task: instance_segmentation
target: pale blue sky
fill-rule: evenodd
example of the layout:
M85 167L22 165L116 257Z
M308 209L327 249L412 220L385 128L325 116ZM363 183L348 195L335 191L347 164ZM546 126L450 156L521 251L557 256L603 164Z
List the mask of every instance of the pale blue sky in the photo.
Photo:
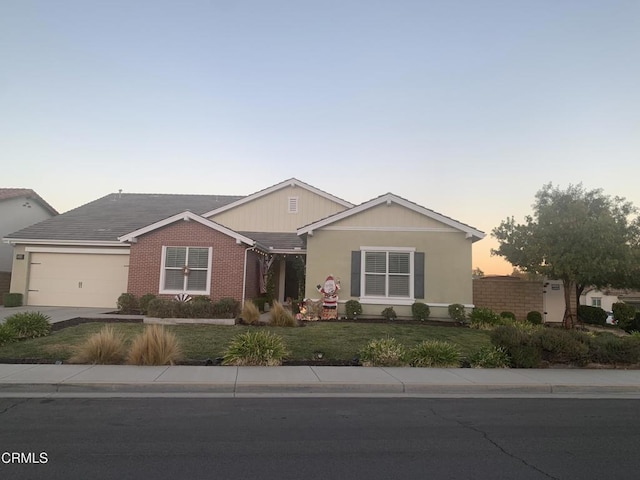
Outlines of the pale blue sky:
M608 0L276 1L184 1L0 0L0 186L33 188L62 213L118 189L129 192L248 194L293 176L357 204L389 191L489 232L510 214L520 219L529 212L536 191L548 181L563 185L582 182L589 188L602 187L607 194L624 196L640 207L640 0ZM511 267L487 258L494 241L488 237L474 246L474 264L489 273L509 272Z

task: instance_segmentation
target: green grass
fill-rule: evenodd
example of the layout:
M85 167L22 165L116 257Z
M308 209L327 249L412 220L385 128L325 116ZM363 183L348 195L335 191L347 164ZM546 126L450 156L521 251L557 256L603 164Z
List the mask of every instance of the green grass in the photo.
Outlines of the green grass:
M458 346L464 357L483 346L490 344L488 332L464 328L421 325L342 323L316 322L300 328L198 325L169 326L167 329L174 332L180 341L185 361L202 361L208 358L222 357L227 346L234 336L249 329L266 328L271 332L282 336L288 349L291 353L289 360L296 361L313 360L315 352L323 352L323 359L348 361L354 358L362 347L372 339L393 336L408 349L426 339L447 341ZM0 346L0 359L68 360L79 346L92 334L97 333L106 324L96 322L70 327L57 331L46 337L37 338ZM142 332L143 324L112 324L115 331L122 333L128 346L134 336Z

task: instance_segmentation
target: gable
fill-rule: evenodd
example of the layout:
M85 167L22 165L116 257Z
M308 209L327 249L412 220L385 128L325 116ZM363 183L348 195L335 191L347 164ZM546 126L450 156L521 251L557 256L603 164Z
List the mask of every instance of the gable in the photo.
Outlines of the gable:
M434 219L427 217L405 207L395 203L378 205L328 225L323 229L332 230L344 229L381 230L438 231L458 231L447 225Z
M477 229L390 193L388 193L364 203L302 227L297 230L298 235L313 235L314 230L361 230L400 231L409 232L413 231L456 232L463 232L466 238L474 242L483 238L485 234Z
M209 212L208 218L218 223L237 231L284 232L294 232L301 226L345 210L349 204L329 195L308 187L300 182L292 182L280 186L265 193L253 196L247 197L235 205L230 205L220 211Z

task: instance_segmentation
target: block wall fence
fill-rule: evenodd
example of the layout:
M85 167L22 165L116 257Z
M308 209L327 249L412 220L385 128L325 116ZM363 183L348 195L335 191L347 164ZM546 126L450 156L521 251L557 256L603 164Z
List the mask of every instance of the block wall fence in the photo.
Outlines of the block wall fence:
M543 297L544 286L542 281L531 281L508 277L489 278L473 279L473 302L476 307L490 308L498 314L504 311L509 311L514 313L517 319L525 320L528 312L535 311L544 312L544 302Z

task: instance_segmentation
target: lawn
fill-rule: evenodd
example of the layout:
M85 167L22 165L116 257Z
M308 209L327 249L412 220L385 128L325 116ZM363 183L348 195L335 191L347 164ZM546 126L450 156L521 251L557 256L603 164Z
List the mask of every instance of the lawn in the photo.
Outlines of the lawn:
M317 322L298 328L198 325L184 325L167 327L177 335L182 347L185 362L202 362L208 358L213 359L222 356L226 347L234 336L248 329L267 328L272 332L282 336L291 354L288 359L293 362L301 362L313 360L316 352L323 352L323 360L333 360L337 363L350 361L357 356L359 349L371 339L392 336L409 348L425 339L445 340L458 345L463 355L466 356L477 349L490 343L487 332L468 328L374 323L341 323ZM27 361L32 360L48 361L67 360L73 355L75 349L90 335L97 332L103 327L104 323L95 322L70 327L54 332L50 336L28 340L6 345L0 347L0 361L19 360ZM118 323L112 325L115 330L122 332L129 341L145 327L141 324Z

